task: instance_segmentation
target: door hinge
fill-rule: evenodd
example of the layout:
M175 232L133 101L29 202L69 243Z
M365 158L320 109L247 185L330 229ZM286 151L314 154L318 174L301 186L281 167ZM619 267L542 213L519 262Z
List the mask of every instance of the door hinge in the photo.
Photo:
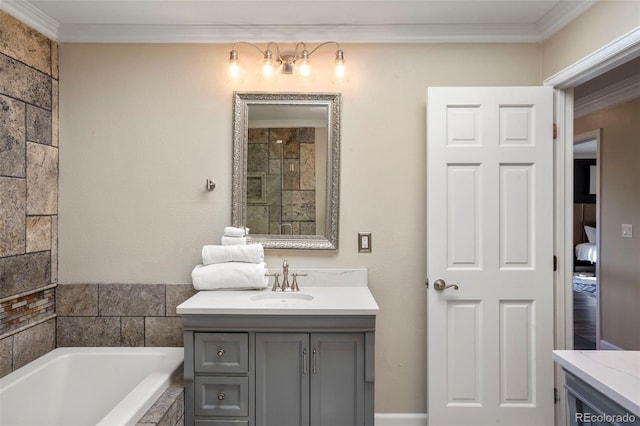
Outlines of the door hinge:
M553 258L553 270L554 272L558 270L558 260L557 256L554 255Z
M559 394L557 388L554 388L554 404L556 404L560 401Z
M554 140L557 139L558 131L557 124L553 123L553 138Z
M427 278L425 282L425 285L428 289L429 285L429 279Z

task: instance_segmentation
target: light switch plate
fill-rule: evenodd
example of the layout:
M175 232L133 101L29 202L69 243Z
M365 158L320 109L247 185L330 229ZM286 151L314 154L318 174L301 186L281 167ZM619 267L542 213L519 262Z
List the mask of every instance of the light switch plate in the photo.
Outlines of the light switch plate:
M628 238L632 238L633 236L632 224L622 224L622 237Z
M371 233L369 232L359 232L358 235L358 252L363 253L367 253L371 252Z

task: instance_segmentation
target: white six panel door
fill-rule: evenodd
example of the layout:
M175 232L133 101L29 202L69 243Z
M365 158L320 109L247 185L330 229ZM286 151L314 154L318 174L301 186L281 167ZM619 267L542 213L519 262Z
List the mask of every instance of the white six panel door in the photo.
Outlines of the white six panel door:
M430 426L519 425L553 426L553 366L551 356L553 341L553 204L552 89L547 87L507 87L503 88L429 88L427 104L427 260L429 285L428 296L428 415ZM460 286L439 291L433 287L437 279Z

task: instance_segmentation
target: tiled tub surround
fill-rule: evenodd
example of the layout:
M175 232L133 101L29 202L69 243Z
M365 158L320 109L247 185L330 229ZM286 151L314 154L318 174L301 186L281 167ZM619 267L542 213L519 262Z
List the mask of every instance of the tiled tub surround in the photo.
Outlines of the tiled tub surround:
M57 347L74 346L183 346L181 318L176 315L175 307L196 293L190 283L188 284L59 284L56 289L57 335Z
M54 285L57 281L58 169L58 58L57 44L0 10L0 378L53 349L55 345Z
M147 412L138 422L136 426L184 426L184 388L183 369L181 368L174 376L170 385Z

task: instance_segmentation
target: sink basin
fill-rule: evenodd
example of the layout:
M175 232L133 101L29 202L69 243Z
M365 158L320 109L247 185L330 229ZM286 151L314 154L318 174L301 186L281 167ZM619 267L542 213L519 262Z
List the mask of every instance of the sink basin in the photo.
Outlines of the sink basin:
M310 301L314 299L314 296L309 294L296 292L267 292L269 293L259 294L255 295L250 298L253 301L275 301L283 303L286 303L290 301Z

